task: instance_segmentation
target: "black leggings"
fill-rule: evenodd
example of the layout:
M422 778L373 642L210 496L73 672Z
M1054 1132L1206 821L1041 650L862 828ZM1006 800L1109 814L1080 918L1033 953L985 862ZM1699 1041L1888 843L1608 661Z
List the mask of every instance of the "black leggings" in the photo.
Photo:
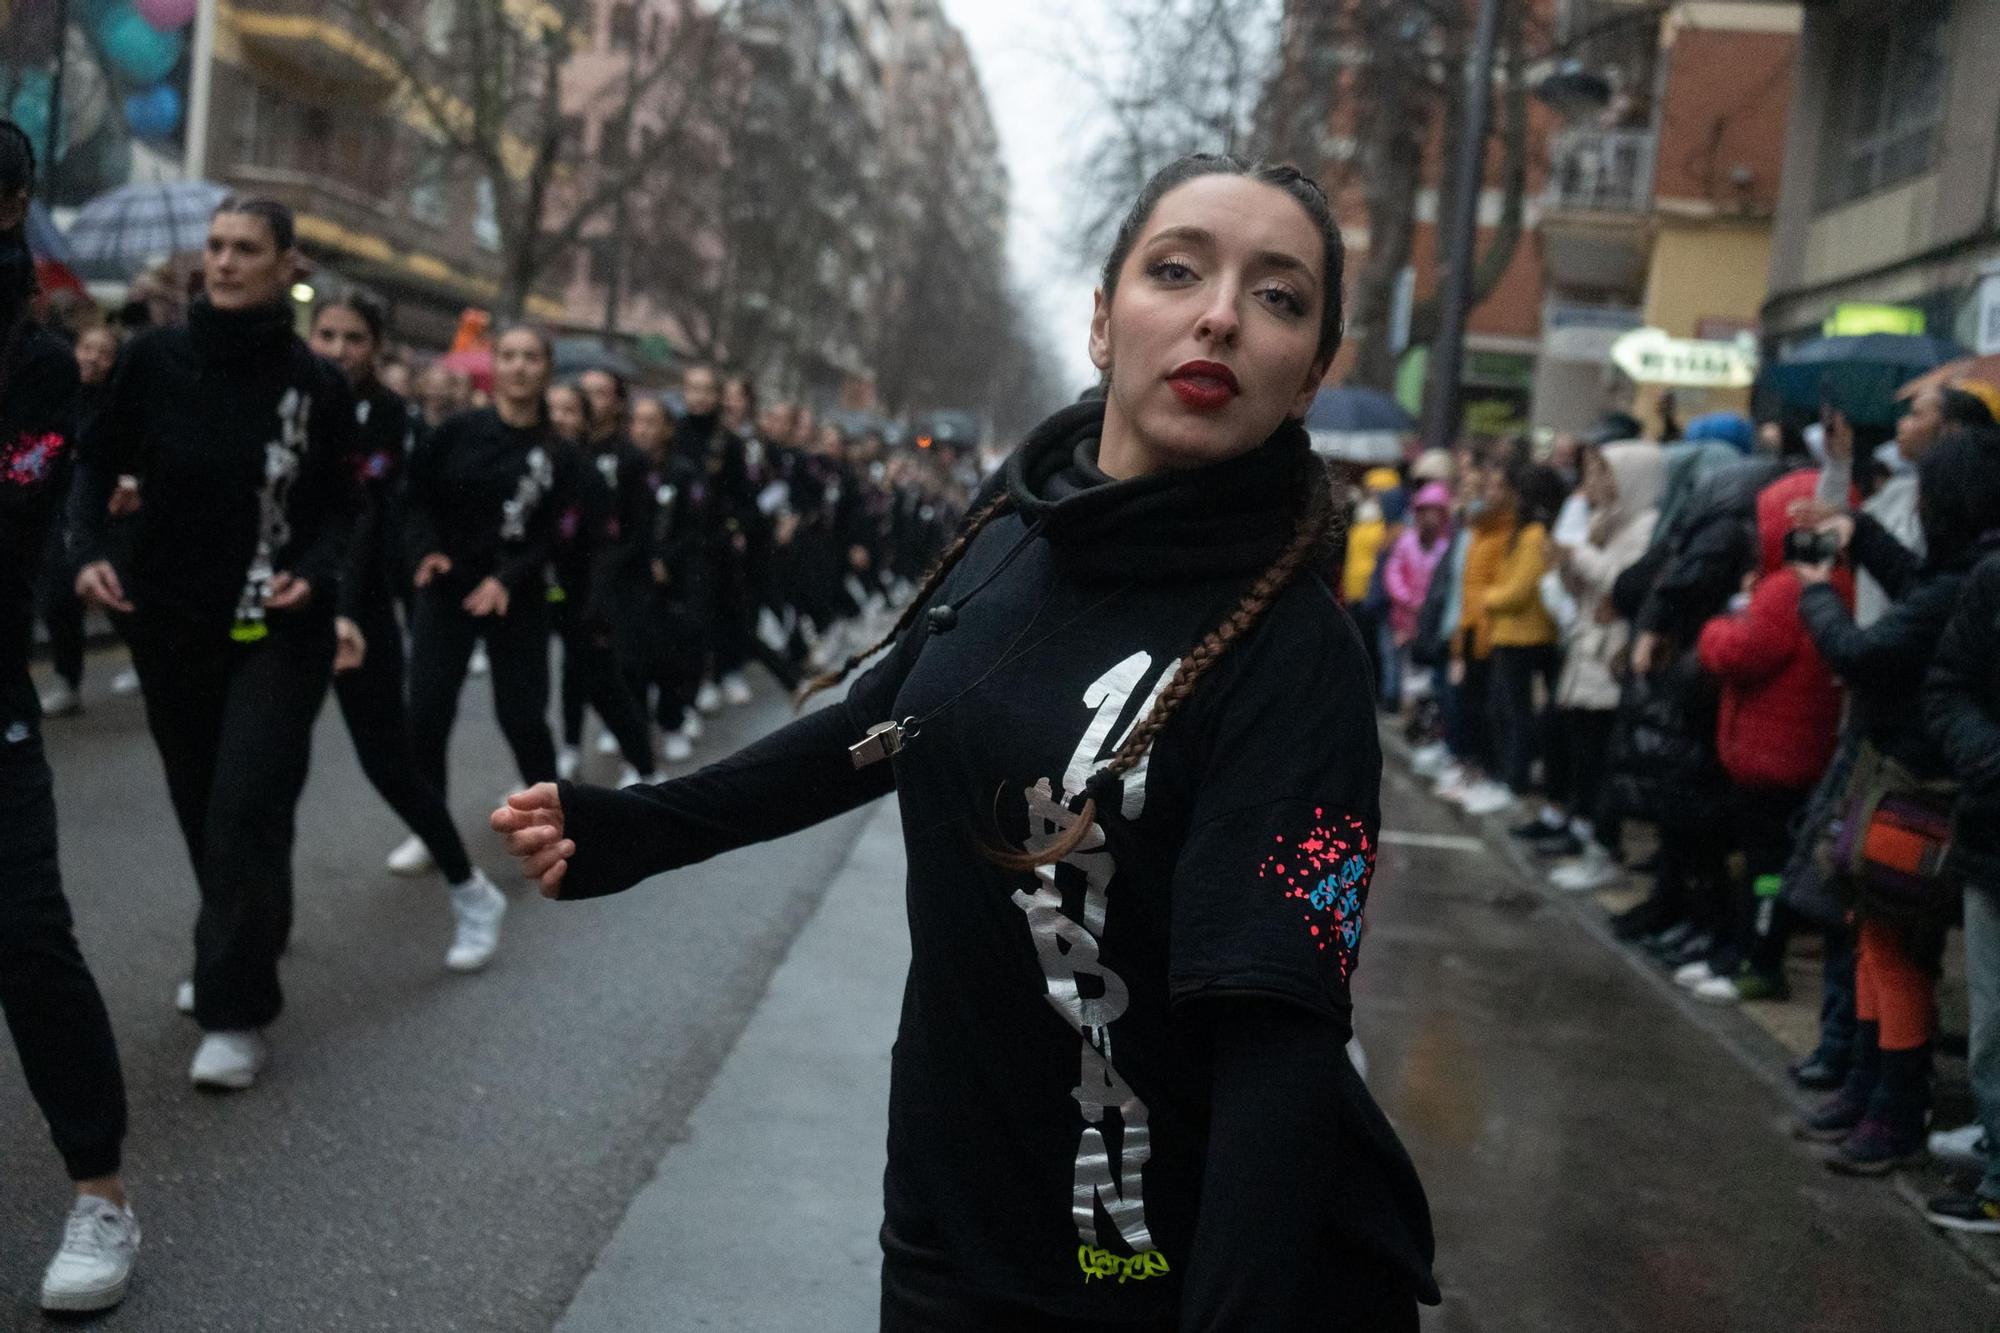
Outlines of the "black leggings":
M187 846L202 900L195 935L195 1019L208 1031L261 1028L276 1018L282 1007L277 962L290 936L293 897L292 860L297 805L309 768L312 729L330 680L334 638L331 615L311 610L273 618L267 638L247 645L231 641L227 624L199 626L134 617L125 626L142 687L148 722L161 757L172 803Z
M362 611L357 623L368 646L362 666L335 677L335 693L364 774L394 812L423 841L449 885L463 883L472 876L468 853L439 791L424 778L415 760L404 697L405 649L392 605L384 598L379 605Z
M71 913L62 891L57 852L57 823L51 776L38 731L30 726L20 739L0 741L0 857L8 868L0 877L0 1003L31 1092L43 1114L72 1181L118 1174L127 1117L124 1084L108 1014L75 939Z
M1588 709L1574 708L1561 710L1560 727L1567 745L1568 807L1572 815L1591 821L1595 841L1616 855L1622 845L1621 824L1615 803L1609 799L1608 765L1610 746L1617 718L1616 709Z
M643 775L654 771L650 731L640 705L620 667L608 628L578 624L567 603L554 605L551 616L562 646L561 705L564 741L573 748L580 743L585 705L594 710L614 737L626 762Z
M1794 825L1812 793L1812 788L1738 788L1732 794L1732 815L1737 845L1744 858L1744 872L1738 896L1739 920L1739 947L1754 969L1769 977L1782 970L1785 952L1798 918L1781 900L1782 874L1791 855Z
M556 753L547 720L549 693L548 614L543 591L538 585L514 593L505 616L474 617L462 609L460 592L432 585L416 594L409 687L411 740L419 771L441 795L446 794L448 745L474 643L483 639L489 654L496 717L525 785L556 780Z
M48 632L52 664L55 673L74 689L80 688L84 673L85 653L84 607L74 590L70 562L59 544L61 529L58 524L48 556L43 561L38 600L38 612Z
M1522 646L1495 647L1492 653L1491 706L1496 720L1499 778L1517 794L1526 794L1531 782L1532 766L1538 752L1548 759L1548 747L1543 745L1543 725L1535 709L1533 684L1540 675L1551 698L1561 658L1552 645ZM1558 773L1554 786L1564 786Z

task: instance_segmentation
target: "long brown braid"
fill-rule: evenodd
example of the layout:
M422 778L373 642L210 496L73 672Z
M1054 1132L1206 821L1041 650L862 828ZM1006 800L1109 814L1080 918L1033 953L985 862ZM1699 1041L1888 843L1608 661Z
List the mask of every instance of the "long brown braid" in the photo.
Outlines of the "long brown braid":
M914 622L919 612L962 558L972 542L989 522L1014 508L1011 496L1003 492L968 518L953 541L945 550L886 635L872 646L848 657L841 666L811 679L801 686L794 698L795 707L801 707L818 693L837 686L870 659L894 643Z
M1164 726L1192 693L1201 678L1229 648L1258 624L1279 593L1337 537L1341 520L1333 502L1330 478L1325 464L1309 453L1301 467L1304 497L1290 542L1243 595L1234 610L1186 655L1144 719L1133 729L1112 757L1085 786L1086 798L1073 824L1058 839L1039 852L987 846L982 849L988 858L1005 869L1030 871L1060 862L1080 847L1096 825L1098 795L1114 780L1129 774L1147 754Z

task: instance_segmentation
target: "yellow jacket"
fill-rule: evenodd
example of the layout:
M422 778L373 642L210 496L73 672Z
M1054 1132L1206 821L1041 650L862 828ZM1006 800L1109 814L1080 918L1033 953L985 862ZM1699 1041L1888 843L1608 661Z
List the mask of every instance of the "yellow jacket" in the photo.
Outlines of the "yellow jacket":
M1540 523L1532 523L1521 528L1509 547L1504 544L1499 562L1484 596L1486 640L1493 647L1530 647L1554 644L1558 635L1557 626L1543 605L1539 585L1549 566L1547 529Z
M1388 541L1389 527L1382 519L1356 522L1348 531L1346 552L1342 583L1343 600L1350 606L1358 606L1366 596L1381 552Z

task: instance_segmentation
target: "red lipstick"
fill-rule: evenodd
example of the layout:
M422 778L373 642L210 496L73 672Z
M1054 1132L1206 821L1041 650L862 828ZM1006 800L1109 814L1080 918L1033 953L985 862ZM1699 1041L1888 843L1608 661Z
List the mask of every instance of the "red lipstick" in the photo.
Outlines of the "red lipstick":
M1235 375L1227 366L1208 360L1192 360L1174 369L1167 377L1169 384L1186 407L1197 412L1215 412L1225 407L1241 392Z

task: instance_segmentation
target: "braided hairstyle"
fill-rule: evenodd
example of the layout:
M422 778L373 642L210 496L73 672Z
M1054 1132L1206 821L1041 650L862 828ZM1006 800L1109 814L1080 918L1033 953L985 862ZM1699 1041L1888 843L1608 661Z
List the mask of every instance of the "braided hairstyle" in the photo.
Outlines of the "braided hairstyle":
M1324 565L1343 526L1327 465L1309 453L1300 463L1292 536L1284 548L1243 594L1236 607L1185 656L1145 717L1135 725L1112 757L1086 784L1078 816L1061 836L1040 851L986 846L983 854L1005 869L1030 871L1062 861L1084 843L1095 827L1100 798L1145 759L1159 734L1218 660L1259 623L1280 594L1303 569ZM1322 187L1294 167L1263 164L1220 154L1190 154L1170 163L1151 178L1120 225L1099 280L1107 303L1114 297L1124 265L1160 200L1182 183L1208 175L1234 175L1272 186L1289 195L1315 224L1323 243L1324 298L1316 353L1321 363L1329 362L1340 346L1343 328L1342 279L1345 246ZM839 683L910 628L920 611L986 525L1013 509L1012 499L1004 493L971 515L884 639L801 688L799 703Z

